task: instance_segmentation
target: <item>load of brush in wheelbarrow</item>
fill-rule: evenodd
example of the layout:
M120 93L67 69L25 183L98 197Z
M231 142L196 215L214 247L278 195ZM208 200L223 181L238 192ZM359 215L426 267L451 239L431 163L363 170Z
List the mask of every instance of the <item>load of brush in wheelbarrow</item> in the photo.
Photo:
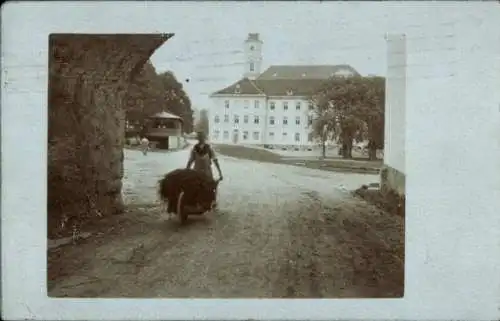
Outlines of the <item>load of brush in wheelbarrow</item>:
M168 206L167 213L174 213L178 215L181 223L185 223L190 215L202 215L214 209L216 205L217 190L220 180L214 180L203 173L190 169L176 169L166 174L159 182L159 188L158 190L160 198Z

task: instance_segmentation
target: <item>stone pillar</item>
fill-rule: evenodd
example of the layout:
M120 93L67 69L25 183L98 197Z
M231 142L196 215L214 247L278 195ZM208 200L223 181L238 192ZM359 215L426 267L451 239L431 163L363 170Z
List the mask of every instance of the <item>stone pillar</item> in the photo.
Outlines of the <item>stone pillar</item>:
M387 71L386 82L385 103L384 166L381 172L381 189L384 194L391 193L395 193L401 196L405 196L405 178L406 124L407 88L407 49L406 36L403 34L390 34L386 35L387 47Z
M123 202L121 193L123 172L123 152L125 128L125 115L123 104L130 82L157 48L173 35L158 34L102 35L79 34L51 34L49 41L49 70L48 109L49 113L48 200L49 236L59 229L63 221L71 220L81 222L100 216L108 215L123 211Z

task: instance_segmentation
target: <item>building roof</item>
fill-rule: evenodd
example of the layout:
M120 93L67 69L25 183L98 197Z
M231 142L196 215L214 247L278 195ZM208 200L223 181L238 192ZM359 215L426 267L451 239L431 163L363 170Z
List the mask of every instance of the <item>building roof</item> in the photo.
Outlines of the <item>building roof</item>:
M306 96L312 93L322 85L326 80L324 79L282 79L278 80L256 80L256 84L265 92L267 96Z
M344 71L348 71L356 75L360 75L355 69L348 65L279 65L275 65L270 67L258 77L258 80L290 79L328 79Z
M163 111L162 112L155 114L149 117L152 118L170 119L175 119L182 120L182 118L173 114Z
M255 80L244 78L223 89L216 92L212 95L256 95L279 96L305 96L311 94L314 90L319 88L327 80L346 71L353 73L355 75L360 75L355 69L348 65L319 65L315 66L271 66Z
M247 78L243 78L229 86L214 93L214 95L232 95L236 94L253 95L265 95L266 93L256 85L255 81L253 81Z

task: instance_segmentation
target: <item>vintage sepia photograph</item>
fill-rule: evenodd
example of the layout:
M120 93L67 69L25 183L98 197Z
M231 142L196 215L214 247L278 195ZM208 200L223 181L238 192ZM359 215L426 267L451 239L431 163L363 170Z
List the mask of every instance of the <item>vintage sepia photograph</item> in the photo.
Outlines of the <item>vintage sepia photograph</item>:
M265 28L258 32L231 33L208 40L183 38L181 34L53 34L49 35L48 130L48 294L53 297L290 298L400 298L404 296L405 136L405 37L386 34L381 29L377 37L346 50L349 44L336 41L335 37L304 41L292 33L278 34ZM306 50L314 50L314 57L306 58Z
M445 319L486 320L498 318L498 243L499 158L495 137L500 134L500 63L500 4L496 2L439 3L401 2L159 2L46 2L9 2L2 7L2 167L2 319L170 320L206 320Z

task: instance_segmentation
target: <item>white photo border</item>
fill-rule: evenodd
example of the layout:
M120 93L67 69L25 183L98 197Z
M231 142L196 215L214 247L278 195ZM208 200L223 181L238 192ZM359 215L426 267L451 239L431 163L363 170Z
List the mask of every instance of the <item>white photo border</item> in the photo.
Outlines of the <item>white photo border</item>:
M2 315L4 319L87 320L102 320L265 319L329 320L336 319L416 319L495 319L500 317L500 211L500 114L500 39L498 26L500 6L497 2L469 3L351 3L281 2L277 3L157 2L84 2L7 2L2 7L2 206ZM272 300L130 299L50 299L46 295L47 105L48 36L52 33L174 33L182 38L182 29L194 32L192 20L219 10L229 19L250 9L276 12L276 16L307 11L315 19L328 19L329 11L350 5L357 6L389 6L412 9L423 24L432 22L425 13L438 7L459 17L461 12L468 12L471 24L478 25L466 34L477 46L478 60L465 60L466 75L477 75L473 69L485 64L484 59L490 59L491 76L467 82L464 75L449 80L454 92L430 93L426 100L435 107L438 100L441 108L430 109L426 105L407 110L406 147L407 188L405 297L401 299ZM256 27L250 16L246 21L237 21ZM453 105L443 98L453 97Z

